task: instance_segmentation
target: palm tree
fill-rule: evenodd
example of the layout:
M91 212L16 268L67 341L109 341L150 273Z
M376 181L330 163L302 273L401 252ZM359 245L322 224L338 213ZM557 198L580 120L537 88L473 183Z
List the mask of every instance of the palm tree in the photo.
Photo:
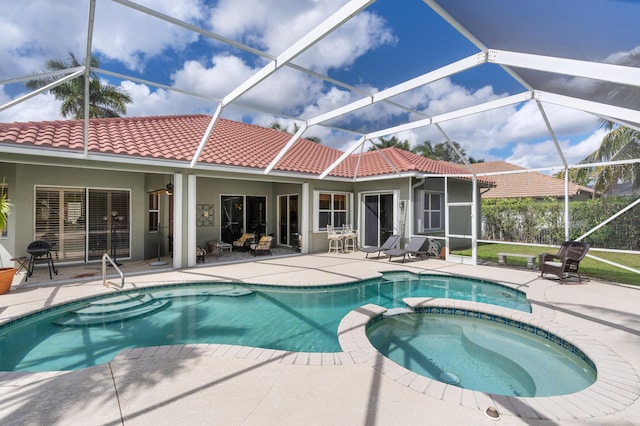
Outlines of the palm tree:
M431 141L428 140L417 146L411 151L422 156L436 160L452 162L460 164L464 164L463 159L457 154L455 149L447 142L443 142L433 145ZM454 141L453 144L463 157L466 157L466 151L461 147L459 143ZM477 160L473 157L469 157L467 162L472 163L485 162L481 159Z
M11 209L13 206L7 197L7 193L5 191L5 183L4 178L2 184L0 187L0 234L6 229L8 221L8 217L11 213Z
M395 135L390 138L386 138L382 137L378 138L378 143L373 142L373 146L369 148L369 151L373 151L377 149L381 149L391 147L393 147L404 150L409 151L411 150L408 140L400 141Z
M89 82L89 118L107 118L118 117L122 114L126 114L126 104L133 102L131 96L122 89L106 84L102 84L96 74L91 71ZM82 76L50 89L56 100L62 101L61 114L67 118L83 119L85 111L84 93L85 78ZM46 64L46 68L53 71L62 70L82 66L73 53L69 53L69 60L50 59ZM44 77L39 79L28 81L25 86L32 90L40 88L56 81L56 77ZM91 67L99 67L98 59L91 56Z
M419 155L423 156L423 157L435 159L435 151L431 141L427 140L422 143L422 145L419 145L412 149L412 152Z
M296 122L293 123L294 127L293 132L289 132L288 128L284 126L279 122L275 121L270 124L269 128L276 130L286 133L290 134L294 134L297 133L300 128ZM320 144L321 142L321 138L316 136L310 136L308 137L304 137L304 139Z
M600 147L591 154L581 161L582 164L622 160L635 159L640 158L640 132L636 130L623 126L616 125L611 122L607 122L606 126L609 131L604 137ZM614 186L620 182L631 182L633 189L640 188L640 163L611 166L598 166L590 170L586 170L578 174L578 180L584 181L585 177L591 171L593 175L593 189L597 192L602 193L610 191Z

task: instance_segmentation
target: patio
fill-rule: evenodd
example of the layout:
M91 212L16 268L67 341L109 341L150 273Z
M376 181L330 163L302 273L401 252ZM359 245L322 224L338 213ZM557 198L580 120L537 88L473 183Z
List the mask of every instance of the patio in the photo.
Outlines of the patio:
M185 345L124 351L109 363L74 372L4 373L0 375L0 416L5 424L174 424L178 423L255 424L423 424L427 418L435 424L494 424L483 412L490 406L496 407L501 415L500 424L555 424L634 424L640 416L640 381L636 373L640 368L637 352L640 342L637 311L640 295L639 288L591 280L579 285L561 285L553 281L539 279L537 272L499 267L460 265L432 259L421 261L393 262L364 259L364 252L333 254L263 256L241 264L212 261L194 269L153 271L147 264L125 265L127 287L138 287L165 282L208 281L232 281L289 285L332 284L374 276L380 271L396 270L439 272L485 278L514 286L526 291L533 306L533 314L541 322L551 321L579 336L584 334L613 351L610 360L623 359L605 369L615 373L604 385L572 395L556 398L508 398L470 392L433 382L426 386L418 380L405 383L399 378L394 379L381 363L359 362L351 352L324 354L282 352L225 345ZM4 321L40 308L115 289L105 289L99 276L76 278L84 270L64 267L54 280L33 281L15 286L10 293L0 297L0 320ZM577 408L586 402L588 411Z

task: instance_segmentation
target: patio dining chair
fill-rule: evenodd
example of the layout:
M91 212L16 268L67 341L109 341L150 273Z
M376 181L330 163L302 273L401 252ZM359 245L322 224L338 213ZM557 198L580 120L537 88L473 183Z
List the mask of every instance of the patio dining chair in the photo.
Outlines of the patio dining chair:
M564 241L556 254L544 253L540 255L540 276L542 277L546 274L552 274L558 276L561 282L573 274L577 275L579 282L581 282L581 276L579 272L579 266L580 262L586 255L590 246L587 242L573 241Z
M353 229L352 225L346 223L343 227L343 251L353 250L353 251L357 250L358 245L357 244L357 239L358 235L356 230Z
M330 253L333 251L336 253L340 252L344 252L343 249L343 243L344 235L340 232L336 231L332 225L326 225L327 233L327 237L329 242L329 246L328 253Z

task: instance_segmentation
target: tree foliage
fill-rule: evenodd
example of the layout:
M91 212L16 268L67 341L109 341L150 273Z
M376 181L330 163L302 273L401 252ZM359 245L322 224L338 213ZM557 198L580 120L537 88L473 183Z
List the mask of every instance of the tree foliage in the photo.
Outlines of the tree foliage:
M598 149L581 161L581 163L591 163L635 159L640 158L640 132L623 126L618 126L614 127L612 123L608 125L610 131L604 137L602 143ZM611 166L598 166L592 170L594 179L593 183L593 187L597 192L604 193L610 192L613 187L620 182L631 182L634 189L640 188L640 163Z
M640 163L630 163L632 164L602 165L569 170L569 181L586 186L591 186L594 190L594 197L598 194L611 194L614 187L620 183L629 182L634 190L640 188ZM592 153L579 162L581 164L610 162L636 159L640 158L640 132L623 126L619 126L607 121L605 125L609 131L603 138L601 145ZM566 172L562 171L553 176L563 179Z
M8 217L11 213L11 209L13 205L9 200L6 192L5 191L5 183L4 178L0 187L0 233L6 229L8 222Z
M467 157L466 151L461 147L459 143L455 141L451 144L447 142L443 142L433 145L430 140L425 140L422 145L418 145L411 151L422 156L436 160L451 162L460 164L464 164L463 158L467 158L468 163L473 163L484 162L484 160L477 160L472 157ZM459 156L456 150L457 150L460 154Z
M378 138L378 142L371 142L374 144L369 149L369 151L374 151L377 149L382 149L386 148L393 147L407 151L411 151L410 145L407 140L399 140L396 135L389 138L381 137Z
M89 79L89 118L107 118L118 117L122 114L126 114L126 105L132 102L131 96L120 88L102 83L96 74L91 71ZM61 114L67 118L83 119L85 111L85 79L84 75L48 90L54 95L55 99L62 101ZM69 53L69 60L51 59L46 63L46 68L51 71L63 70L82 66L73 53ZM56 81L57 77L50 76L27 81L26 87L33 90L43 87ZM97 58L91 57L91 67L99 67L99 62Z

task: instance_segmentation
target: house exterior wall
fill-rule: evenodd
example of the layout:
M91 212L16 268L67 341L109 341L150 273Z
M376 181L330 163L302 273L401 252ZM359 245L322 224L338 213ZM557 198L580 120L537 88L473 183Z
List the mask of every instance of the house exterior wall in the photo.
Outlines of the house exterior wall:
M166 188L174 173L182 173L184 185L174 191L183 191L183 205L175 207L184 220L182 224L175 223L175 232L188 233L187 176L190 171L162 166L157 167L129 165L125 163L91 162L92 168L75 166L87 163L76 160L61 161L57 159L58 166L27 164L21 160L14 163L0 162L0 176L4 176L9 188L11 200L15 207L9 222L7 238L0 240L0 258L3 266L11 266L10 258L25 255L27 245L33 240L34 214L34 190L36 186L130 190L130 260L152 259L157 255L159 240L162 254L168 253L169 206L170 198L163 195L159 196L162 233L149 232L149 191ZM195 228L195 243L204 247L209 240L221 240L221 195L266 196L266 233L278 235L278 195L299 195L300 223L304 252L322 252L328 250L328 239L325 231L320 231L314 227L317 213L315 203L315 191L350 193L348 208L351 224L358 230L362 225L362 201L365 194L394 193L394 231L403 235L401 246L405 245L411 235L418 234L415 218L419 211L416 195L420 189L444 191L444 178L430 178L414 189L420 179L408 176L358 182L306 179L299 176L285 177L274 177L245 173L213 171L209 173L200 171L195 181L195 204L213 205L214 224ZM470 183L449 179L450 200L470 199ZM181 264L190 267L188 254L192 251L185 236L181 242ZM468 216L452 217L452 224L469 222ZM444 230L431 235L444 235ZM51 160L39 158L43 163Z

